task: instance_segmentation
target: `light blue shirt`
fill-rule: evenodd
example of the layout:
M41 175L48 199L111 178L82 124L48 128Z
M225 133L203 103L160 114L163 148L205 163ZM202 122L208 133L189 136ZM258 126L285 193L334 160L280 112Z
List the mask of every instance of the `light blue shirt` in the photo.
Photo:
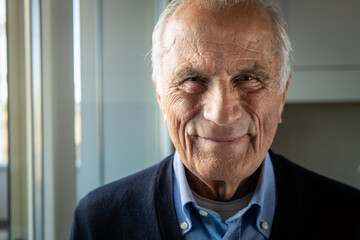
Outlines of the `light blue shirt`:
M206 209L197 205L188 184L185 173L184 166L177 152L175 152L173 167L175 172L173 181L174 191L174 202L181 233L184 239L243 239L260 240L268 239L270 235L276 204L276 196L275 177L272 163L268 152L261 167L261 171L259 179L253 195L248 205L233 216L222 222L220 215L212 210Z

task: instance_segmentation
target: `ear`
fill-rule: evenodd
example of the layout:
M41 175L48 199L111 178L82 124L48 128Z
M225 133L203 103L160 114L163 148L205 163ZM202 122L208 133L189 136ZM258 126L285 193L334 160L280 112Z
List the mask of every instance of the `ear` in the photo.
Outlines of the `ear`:
M157 83L155 80L153 81L156 92L157 100L160 108L163 114L163 118L165 122L167 121L166 114L162 101L161 96L159 93L159 89L158 88Z
M282 114L284 107L286 96L287 91L289 86L290 80L292 76L292 73L290 73L289 76L288 80L287 80L285 88L281 94L280 94L281 99L281 103L280 104L278 116L279 116L278 123L281 123L282 121Z

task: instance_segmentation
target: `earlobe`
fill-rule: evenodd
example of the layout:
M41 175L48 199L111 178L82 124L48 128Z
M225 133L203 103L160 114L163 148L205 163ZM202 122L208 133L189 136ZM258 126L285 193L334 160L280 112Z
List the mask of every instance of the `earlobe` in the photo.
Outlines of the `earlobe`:
M282 123L282 113L284 109L284 102L282 102L279 110L278 117L278 124Z
M279 111L279 115L278 122L279 124L282 123L282 111L283 113L286 98L286 94L289 86L290 80L292 76L292 73L290 73L284 90L283 91L281 98L281 103Z
M164 122L166 123L167 121L166 112L164 110L163 105L162 103L160 94L157 92L156 92L158 103L163 115Z

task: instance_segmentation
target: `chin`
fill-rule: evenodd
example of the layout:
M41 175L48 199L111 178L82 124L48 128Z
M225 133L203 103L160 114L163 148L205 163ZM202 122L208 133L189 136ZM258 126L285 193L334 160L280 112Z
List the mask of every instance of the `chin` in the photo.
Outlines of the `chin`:
M227 181L235 179L240 177L244 177L252 174L251 171L255 171L257 168L255 162L250 162L246 160L254 158L238 157L242 155L230 153L223 152L225 153L211 154L203 154L199 153L193 155L192 160L193 164L191 164L196 172L203 178L210 180L217 181ZM252 169L255 168L255 170Z

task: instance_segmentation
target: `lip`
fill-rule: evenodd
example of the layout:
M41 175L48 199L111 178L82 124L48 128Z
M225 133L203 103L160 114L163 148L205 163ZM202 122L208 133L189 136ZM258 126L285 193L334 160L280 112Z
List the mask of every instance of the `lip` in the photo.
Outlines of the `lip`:
M221 137L207 137L197 136L197 137L206 141L212 142L214 143L221 144L234 143L239 141L245 137L246 135L247 134L240 136Z

